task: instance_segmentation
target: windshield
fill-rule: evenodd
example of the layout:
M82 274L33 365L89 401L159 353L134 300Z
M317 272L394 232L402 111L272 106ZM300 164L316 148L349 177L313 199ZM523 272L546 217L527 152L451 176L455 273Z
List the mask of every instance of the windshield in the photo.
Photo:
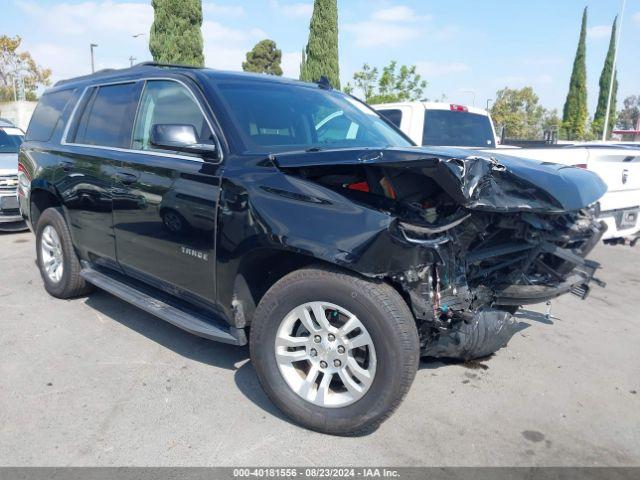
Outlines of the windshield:
M246 151L262 152L338 148L382 148L392 146L411 146L410 142L385 122L371 109L350 97L335 91L323 90L314 85L295 85L266 82L225 82L218 84L219 92L236 127L240 132Z
M13 127L2 127L0 130L0 153L18 153L19 149L24 137L22 131L17 128Z
M466 112L446 110L426 110L422 145L427 146L448 146L471 147L495 147L494 133L488 116Z

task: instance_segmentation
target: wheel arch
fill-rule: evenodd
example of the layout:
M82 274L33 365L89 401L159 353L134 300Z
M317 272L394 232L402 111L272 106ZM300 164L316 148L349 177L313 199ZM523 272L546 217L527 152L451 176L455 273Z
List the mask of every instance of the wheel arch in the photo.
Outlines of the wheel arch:
M240 328L250 325L257 306L268 290L283 277L294 271L310 267L327 269L355 276L365 280L380 283L387 283L399 293L406 302L405 296L398 286L385 277L368 276L346 266L333 263L317 257L283 249L266 248L255 250L244 256L240 262L233 284L233 291L231 299L232 313L236 326Z
M54 207L62 207L62 202L59 196L53 192L47 185L32 185L29 198L30 218L31 223L34 229L37 228L38 221L41 215L47 208Z

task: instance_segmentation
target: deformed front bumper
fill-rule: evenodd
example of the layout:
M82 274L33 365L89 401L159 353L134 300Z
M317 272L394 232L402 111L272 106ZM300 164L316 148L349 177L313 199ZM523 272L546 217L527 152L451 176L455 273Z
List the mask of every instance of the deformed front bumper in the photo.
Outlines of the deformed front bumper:
M595 273L600 267L599 263L585 258L600 240L607 230L606 225L602 224L600 229L582 248L578 253L558 246L551 243L542 244L542 251L549 253L565 261L564 269L569 269L569 276L564 276L559 272L546 267L549 273L558 278L559 283L552 285L511 285L496 292L496 305L529 305L548 301L567 293L572 293L582 299L586 299L590 292L590 283L593 282L602 287L606 286L605 282L594 277Z

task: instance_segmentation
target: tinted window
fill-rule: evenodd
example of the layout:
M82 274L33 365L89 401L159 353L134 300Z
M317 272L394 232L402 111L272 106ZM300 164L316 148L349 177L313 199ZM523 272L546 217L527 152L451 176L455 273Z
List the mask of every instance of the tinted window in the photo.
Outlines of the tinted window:
M73 142L82 144L126 148L130 148L133 121L137 104L137 85L132 83L96 87L92 92L90 97L78 122L76 133Z
M228 113L238 129L247 150L256 151L290 150L316 148L409 146L409 142L385 122L373 111L359 102L339 92L324 90L314 86L266 82L220 83L218 87Z
M389 120L392 123L399 128L401 123L402 117L402 111L398 109L391 109L387 110L380 110L379 113Z
M171 81L148 81L142 95L136 124L134 129L133 148L151 151L152 147L149 143L150 132L153 125L172 124L189 125L193 126L198 136L198 143L214 143L214 138L206 120L199 107L189 90L181 84Z
M426 110L422 145L443 146L486 147L495 147L494 137L490 122L489 117L473 113L447 110Z
M0 127L0 153L17 153L21 144L23 140L23 136L22 131L17 128L13 127Z
M56 126L60 119L61 114L70 98L74 90L63 90L57 92L49 93L42 96L32 116L27 132L26 136L28 140L43 141L48 141L51 137Z

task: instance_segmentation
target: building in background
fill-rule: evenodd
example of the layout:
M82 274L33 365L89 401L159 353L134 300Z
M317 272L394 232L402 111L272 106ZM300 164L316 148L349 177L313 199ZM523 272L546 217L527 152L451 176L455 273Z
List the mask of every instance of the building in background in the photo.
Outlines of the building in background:
M0 102L0 117L8 120L25 132L37 103L34 101L13 101L11 102Z

